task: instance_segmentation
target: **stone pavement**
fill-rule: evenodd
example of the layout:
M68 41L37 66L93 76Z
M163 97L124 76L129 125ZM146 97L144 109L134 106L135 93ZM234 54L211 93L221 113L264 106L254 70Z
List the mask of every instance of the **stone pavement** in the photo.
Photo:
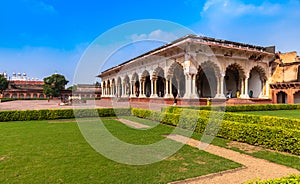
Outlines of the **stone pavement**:
M206 145L197 140L189 138L179 135L168 135L167 137L173 140L187 144L193 147L199 148L200 143L204 147L204 151L214 154L241 164L245 166L245 169L238 169L231 172L227 172L212 174L206 176L202 176L197 178L190 179L183 181L173 182L173 184L180 184L184 183L195 184L210 184L208 183L217 184L222 184L226 183L231 184L238 184L246 182L250 180L256 179L260 179L264 180L269 179L279 178L293 174L300 174L298 170L281 165L247 155L234 151L216 146L212 145Z
M163 107L168 105L166 104L149 103L133 102L120 102L105 100L96 100L94 101L90 100L85 104L70 105L60 106L60 101L58 100L50 100L49 102L46 100L15 100L17 101L13 101L0 103L0 110L28 110L49 109L60 109L81 108L112 108L110 107L119 108L128 108L130 107L147 109L156 110L160 110L162 106Z

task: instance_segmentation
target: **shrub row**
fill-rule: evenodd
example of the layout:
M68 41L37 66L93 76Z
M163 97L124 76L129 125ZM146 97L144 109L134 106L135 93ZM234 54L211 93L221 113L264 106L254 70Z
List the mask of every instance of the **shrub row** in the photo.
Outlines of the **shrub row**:
M6 102L18 100L47 100L47 98L2 98L1 97L0 102Z
M240 114L229 112L224 113L224 112L209 111L203 110L186 109L182 108L169 108L164 112L168 113L181 114L199 114L202 118L206 118L219 116L223 116L222 118L227 121L239 122L242 123L255 124L259 124L263 125L270 126L280 127L288 129L295 129L300 130L300 120L298 119L293 119L280 117L268 116L264 116L245 114Z
M130 109L119 109L108 108L104 109L74 109L76 110L70 109L63 109L41 110L37 110L15 111L0 111L0 122L9 121L20 121L37 120L41 120L62 119L67 119L72 118L79 117L106 117L118 115L130 115L131 113ZM74 114L75 111L75 116Z
M132 114L142 118L146 118L148 119L155 120L159 119L161 123L177 126L178 125L183 128L191 129L195 128L194 132L203 133L206 129L206 133L213 132L218 132L217 136L236 141L244 142L249 144L256 145L260 145L275 150L289 152L295 154L300 155L300 131L298 130L284 129L280 127L273 127L260 124L256 124L244 123L229 121L223 121L218 118L214 118L208 119L206 115L206 117L199 115L197 111L190 111L194 113L191 113L173 114L165 112L156 112L148 110L137 109L133 109Z
M167 111L171 112L175 110L186 108L188 109L203 110L223 111L230 112L234 112L253 111L264 111L283 110L289 110L300 109L300 104L266 104L264 105L246 105L226 106L198 106L178 107L167 107L162 109L162 111Z
M290 176L277 179L268 180L260 181L250 181L246 184L293 184L300 183L300 175L290 175Z

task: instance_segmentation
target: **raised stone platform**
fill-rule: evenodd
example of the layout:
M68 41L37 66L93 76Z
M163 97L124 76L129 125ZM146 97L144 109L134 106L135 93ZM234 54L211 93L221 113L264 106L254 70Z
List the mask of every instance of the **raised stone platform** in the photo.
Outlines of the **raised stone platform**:
M193 99L177 98L176 105L183 106L203 106L208 105L209 102L212 105L237 105L258 104L272 104L272 100L270 99L251 98L247 99L238 98L222 99L215 99L201 98ZM114 103L121 102L146 103L153 103L169 105L174 105L174 98L119 98L103 97L102 100L104 100L113 101Z

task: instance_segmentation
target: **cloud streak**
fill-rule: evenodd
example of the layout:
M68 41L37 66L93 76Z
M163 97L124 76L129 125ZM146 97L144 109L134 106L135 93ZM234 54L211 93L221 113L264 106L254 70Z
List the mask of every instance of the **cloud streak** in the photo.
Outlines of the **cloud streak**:
M201 14L202 16L206 16L205 15L213 12L219 14L219 13L224 14L231 16L240 16L249 14L274 15L280 13L278 12L281 8L280 4L274 3L276 4L273 4L269 2L262 2L262 4L258 5L242 3L244 2L237 0L208 0L204 5Z
M148 34L135 34L131 35L131 39L134 41L148 40L152 40L161 41L170 42L178 38L173 34L169 32L165 32L159 29L157 29Z
M48 4L41 0L23 0L24 4L25 3L29 6L35 10L39 12L44 12L54 14L58 13L57 12L57 10L52 5Z
M298 0L282 1L278 1L270 2L273 0L265 1L249 1L247 2L239 0L207 0L202 7L200 13L201 21L194 25L194 29L199 33L209 36L230 40L264 46L275 45L278 51L286 52L295 50L300 52L300 48L298 42L300 39L299 31L300 33L300 26L298 22L300 18L300 11L299 13L300 3Z

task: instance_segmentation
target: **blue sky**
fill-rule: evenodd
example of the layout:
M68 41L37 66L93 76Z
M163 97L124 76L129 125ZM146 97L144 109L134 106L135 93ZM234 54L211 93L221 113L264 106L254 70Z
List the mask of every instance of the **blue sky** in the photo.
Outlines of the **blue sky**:
M10 75L14 72L27 72L30 77L41 79L56 72L65 75L72 83L74 72L82 54L89 45L100 35L116 26L132 21L146 19L159 19L171 21L180 24L189 28L198 34L223 39L264 46L276 45L278 51L300 51L300 23L300 0L294 0L279 1L271 0L266 1L250 0L180 0L124 1L118 1L80 0L76 1L58 0L2 0L0 7L0 72L6 72ZM165 38L170 34L170 30L156 29L143 33L139 31L131 36L137 38L145 37L149 38L153 36ZM135 50L123 57L119 53L117 59L111 61L110 65L114 65L149 49L154 46L150 44L148 48Z

